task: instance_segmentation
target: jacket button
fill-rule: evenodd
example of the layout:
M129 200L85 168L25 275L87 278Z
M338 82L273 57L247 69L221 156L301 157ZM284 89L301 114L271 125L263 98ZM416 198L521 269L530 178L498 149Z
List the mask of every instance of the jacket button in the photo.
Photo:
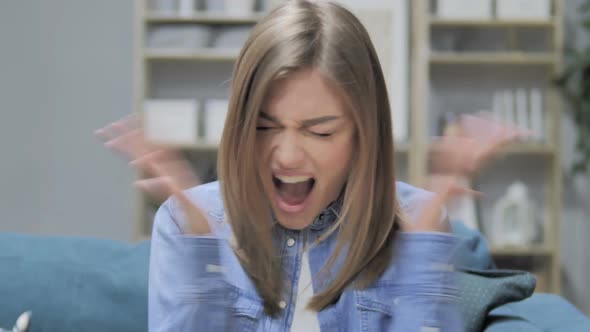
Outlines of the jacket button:
M286 307L286 302L284 301L280 301L279 304L278 304L281 309L285 309Z
M287 245L288 247L292 247L295 243L295 240L293 238L289 238L287 241Z

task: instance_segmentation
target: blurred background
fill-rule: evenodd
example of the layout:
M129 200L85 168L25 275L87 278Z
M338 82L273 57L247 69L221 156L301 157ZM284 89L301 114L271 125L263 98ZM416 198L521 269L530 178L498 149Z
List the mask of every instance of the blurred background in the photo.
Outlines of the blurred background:
M153 216L160 202L153 202L131 187L138 175L123 161L107 151L93 135L93 131L124 116L138 112L143 118L146 135L154 142L179 148L190 159L204 182L215 180L215 157L227 105L233 63L250 29L264 13L282 0L51 0L0 0L0 152L0 232L45 235L88 236L134 242L149 237ZM507 150L471 183L486 195L479 201L459 200L450 207L452 218L484 233L498 266L523 269L536 273L539 291L560 293L590 315L590 240L590 122L589 47L590 35L590 0L340 0L363 20L378 50L391 95L396 143L397 172L400 180L423 186L429 178L428 153L432 136L458 132L455 120L462 114L490 111L499 119L531 130L532 137Z

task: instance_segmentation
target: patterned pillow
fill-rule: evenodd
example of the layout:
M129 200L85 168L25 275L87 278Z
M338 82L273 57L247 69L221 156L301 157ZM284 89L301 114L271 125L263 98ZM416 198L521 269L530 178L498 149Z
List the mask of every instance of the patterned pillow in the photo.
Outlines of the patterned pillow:
M536 284L536 278L530 273L522 271L504 270L480 270L468 269L460 272L460 284L462 292L462 304L464 315L465 331L470 332L479 332L483 330L486 318L490 311L506 303L524 300L533 294Z
M8 330L7 330L0 328L0 332L27 332L29 327L30 321L31 313L32 312L28 311L19 316L14 327L12 329Z

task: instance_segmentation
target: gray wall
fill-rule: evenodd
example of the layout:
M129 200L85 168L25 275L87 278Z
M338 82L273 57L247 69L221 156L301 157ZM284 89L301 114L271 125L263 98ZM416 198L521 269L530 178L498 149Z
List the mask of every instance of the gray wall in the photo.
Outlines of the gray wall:
M49 234L90 235L120 239L132 239L131 215L134 198L130 184L134 176L126 164L112 156L92 135L96 128L132 112L133 74L132 70L133 52L133 2L116 0L93 1L89 0L21 0L17 1L0 1L0 145L0 214L0 231L10 231Z

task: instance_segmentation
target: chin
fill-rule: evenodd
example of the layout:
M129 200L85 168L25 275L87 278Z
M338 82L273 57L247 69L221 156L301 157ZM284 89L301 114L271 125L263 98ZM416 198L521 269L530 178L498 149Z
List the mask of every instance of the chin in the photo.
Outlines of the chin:
M302 230L306 228L312 224L314 217L312 216L301 216L289 215L275 208L275 215L279 224L285 228L293 230Z

